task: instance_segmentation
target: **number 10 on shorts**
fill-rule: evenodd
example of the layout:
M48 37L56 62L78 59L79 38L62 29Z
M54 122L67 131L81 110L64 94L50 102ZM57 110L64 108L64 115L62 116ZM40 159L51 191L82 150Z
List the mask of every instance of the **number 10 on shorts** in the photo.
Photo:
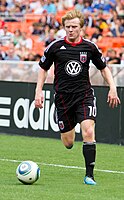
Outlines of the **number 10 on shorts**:
M96 116L96 106L88 106L89 108L89 116L97 117Z

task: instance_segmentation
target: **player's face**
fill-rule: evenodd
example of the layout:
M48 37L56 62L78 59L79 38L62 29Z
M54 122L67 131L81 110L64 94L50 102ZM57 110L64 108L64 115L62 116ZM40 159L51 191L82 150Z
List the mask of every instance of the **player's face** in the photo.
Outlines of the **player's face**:
M75 18L70 20L65 20L65 26L64 26L66 33L67 40L70 42L79 42L80 38L81 27L80 26L80 22L79 18Z

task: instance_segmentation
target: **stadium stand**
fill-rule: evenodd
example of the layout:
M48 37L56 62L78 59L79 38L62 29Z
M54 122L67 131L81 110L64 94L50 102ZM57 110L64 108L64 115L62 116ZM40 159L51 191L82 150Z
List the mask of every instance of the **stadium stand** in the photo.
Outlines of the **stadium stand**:
M48 36L50 29L55 28L55 38L57 31L61 29L61 18L67 11L76 8L74 7L81 9L84 14L85 21L85 25L83 30L83 34L85 38L91 39L93 34L95 33L95 28L96 26L100 28L102 36L100 40L95 41L99 48L103 51L105 56L108 48L112 48L116 50L118 56L121 56L119 52L120 52L120 48L124 47L124 0L115 0L112 6L110 4L111 1L105 0L99 1L102 3L98 5L97 0L92 1L90 0L84 0L80 8L80 0L66 0L62 1L54 0L45 0L47 1L39 0L31 0L27 1L21 0L20 1L16 0L14 1L5 0L0 2L0 51L4 51L6 55L9 48L9 45L14 41L10 39L10 44L4 46L2 43L2 38L4 34L2 31L7 24L8 32L15 34L16 30L20 30L22 36L23 32L27 33L30 37L33 43L32 49L28 53L38 54L42 56L45 48L45 41ZM53 12L53 8L56 8L56 13L55 10ZM15 44L15 48L17 51L17 47ZM35 26L36 30L34 31ZM2 59L4 60L4 56Z

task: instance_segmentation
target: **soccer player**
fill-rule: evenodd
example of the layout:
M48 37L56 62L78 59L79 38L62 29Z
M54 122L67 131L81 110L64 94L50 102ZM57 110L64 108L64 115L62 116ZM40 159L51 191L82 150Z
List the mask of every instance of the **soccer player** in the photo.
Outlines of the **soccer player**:
M84 20L83 15L80 11L73 10L66 13L66 15L62 17L62 24L66 32L66 37L53 41L46 49L39 63L40 69L38 75L35 97L35 108L43 108L43 96L42 89L47 76L47 72L50 68L54 62L54 75L55 105L57 110L58 124L61 134L61 139L64 145L67 149L71 149L73 146L75 138L75 125L79 122L82 132L83 144L82 149L82 153L85 159L86 173L84 180L84 183L90 185L96 185L96 182L94 178L94 170L96 150L95 131L96 109L96 99L92 88L89 79L89 64L91 59L93 63L101 73L103 77L109 85L110 89L108 93L108 97L107 101L112 108L117 107L118 104L120 104L120 100L117 94L116 87L113 80L111 72L107 66L104 58L96 45L90 41L81 37L81 30L84 24Z

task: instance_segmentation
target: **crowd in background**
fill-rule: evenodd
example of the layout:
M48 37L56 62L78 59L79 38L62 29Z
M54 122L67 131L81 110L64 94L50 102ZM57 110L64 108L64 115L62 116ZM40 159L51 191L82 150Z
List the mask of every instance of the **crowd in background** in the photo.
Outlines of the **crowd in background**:
M59 13L62 13L62 11L67 11L75 8L79 10L84 13L85 24L82 30L82 36L96 43L100 43L103 37L107 37L114 38L121 37L124 42L124 0L25 0L0 0L0 60L14 60L35 61L39 60L42 53L38 52L34 50L34 36L39 42L36 48L38 49L40 44L44 46L44 47L48 46L51 42L57 38L63 37L65 36L65 32L61 24ZM124 45L120 46L118 52L117 48L108 47L104 53L106 57L108 63L113 64L117 64L124 63ZM39 15L43 16L36 21L31 23L29 27L29 31L27 31L26 27L22 29L17 29L13 32L9 30L8 22L21 22L22 20L27 14ZM91 34L91 27L94 31ZM88 27L90 30L88 33Z

